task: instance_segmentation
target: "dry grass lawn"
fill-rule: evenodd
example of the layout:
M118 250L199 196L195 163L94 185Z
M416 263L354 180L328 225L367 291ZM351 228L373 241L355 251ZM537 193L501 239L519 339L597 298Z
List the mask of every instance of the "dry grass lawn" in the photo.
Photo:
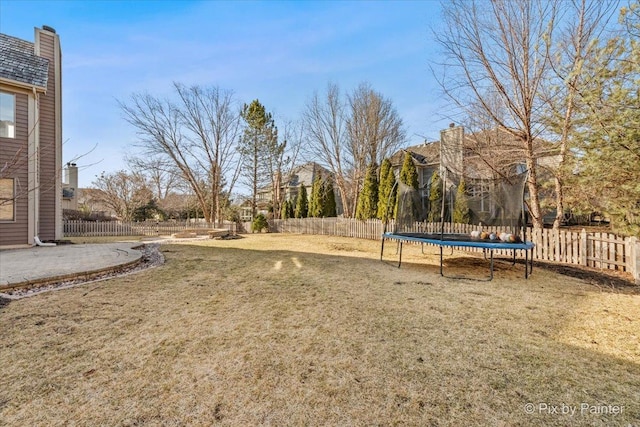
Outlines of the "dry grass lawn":
M53 425L109 426L250 425L490 425L495 426L640 425L640 293L603 290L576 279L537 268L529 280L523 278L523 266L499 262L493 282L440 278L435 249L405 245L402 269L396 268L395 245L387 245L384 262L379 261L379 242L334 237L262 234L229 241L210 240L163 246L166 264L140 273L14 301L0 308L0 425L18 426ZM481 276L487 273L486 261L457 253L447 259L447 273Z

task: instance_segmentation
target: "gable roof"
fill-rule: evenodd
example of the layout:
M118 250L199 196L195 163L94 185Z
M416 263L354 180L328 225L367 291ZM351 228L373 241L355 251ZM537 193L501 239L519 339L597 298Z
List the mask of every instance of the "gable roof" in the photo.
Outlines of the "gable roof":
M48 77L48 67L49 63L48 59L35 55L34 44L5 34L0 34L0 79L4 79L31 86L46 89Z
M402 165L404 161L405 152L410 152L413 161L416 166L421 165L423 166L437 164L440 162L440 141L434 141L432 142L427 142L414 146L412 146L401 149L395 153L389 158L391 163L394 167Z

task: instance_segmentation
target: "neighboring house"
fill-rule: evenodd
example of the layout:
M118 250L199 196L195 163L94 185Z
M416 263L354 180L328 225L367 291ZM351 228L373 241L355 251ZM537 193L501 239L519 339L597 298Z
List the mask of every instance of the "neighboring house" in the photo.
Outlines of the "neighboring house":
M34 43L0 33L0 246L33 245L36 236L43 240L62 239L62 124L61 57L60 40L54 29L45 26L35 29Z
M440 140L409 147L400 150L390 157L392 166L398 175L403 164L405 153L409 152L418 173L419 187L424 209L428 207L432 175L436 171L442 176L448 173L449 187L457 185L460 177L464 177L467 191L483 205L478 207L478 211L490 210L493 202L488 196L491 192L491 182L500 174L516 174L524 171L524 154L520 143L508 132L497 129L465 134L463 127L453 125L442 131ZM534 144L534 154L540 167L550 169L558 165L559 160L553 145L541 139ZM543 175L539 172L539 178Z
M407 151L411 156L418 175L418 181L420 190L422 197L429 197L430 182L434 172L439 171L440 165L440 141L426 142L422 144L404 148L392 155L389 159L393 168L396 172L396 176L399 176L400 171L404 162L404 158Z
M308 197L310 197L313 183L318 176L325 181L332 178L331 172L317 163L313 162L309 162L293 169L286 179L284 179L280 187L280 193L282 196L282 200L287 200L295 202L301 187L304 186ZM271 202L273 193L271 184L258 190L257 198L258 212L267 215L269 204ZM251 216L250 200L242 206L241 217L245 220L250 220ZM334 184L334 191L336 202L336 211L339 216L342 212L342 204L339 194Z

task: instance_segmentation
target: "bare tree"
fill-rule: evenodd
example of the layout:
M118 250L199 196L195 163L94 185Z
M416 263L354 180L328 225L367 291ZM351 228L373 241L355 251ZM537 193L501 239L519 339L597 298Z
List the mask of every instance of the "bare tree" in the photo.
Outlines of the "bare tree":
M100 190L93 193L93 202L96 202L113 210L117 217L124 221L131 220L135 209L146 204L152 198L152 194L148 187L145 179L143 175L122 170L114 173L103 173L92 182L93 189Z
M207 222L213 222L221 216L220 196L226 185L227 193L230 193L238 175L237 160L235 145L239 127L239 111L236 107L232 92L216 88L203 88L196 86L187 88L177 83L173 85L180 99L177 103L155 97L148 94L133 94L127 103L119 102L125 118L136 130L140 139L134 144L142 150L141 156L158 159L175 168L194 194ZM230 175L229 183L224 181Z
M310 155L319 160L327 166L335 178L336 185L341 197L344 215L348 217L353 215L354 200L349 186L350 182L346 174L349 169L349 160L346 148L348 139L346 129L345 104L341 97L340 90L336 84L329 83L325 93L321 96L316 92L306 105L302 115L306 133L309 141L308 148Z
M367 168L371 165L380 165L385 158L390 157L405 141L405 132L402 120L398 115L391 100L373 90L369 83L361 83L348 97L348 102L350 113L346 121L348 140L348 151L352 160L351 168L353 188L352 193L355 199L353 206L357 206L357 199L362 187Z
M279 133L281 142L276 141L271 143L265 161L267 172L271 178L272 198L272 206L274 217L278 217L284 200L285 194L281 191L284 184L283 180L289 177L296 163L299 152L302 145L302 135L303 129L300 123L285 120Z
M231 177L226 187L228 194L232 191L239 174L239 162L237 161L235 149L240 126L240 116L233 98L233 92L223 90L217 87L205 88L194 86L188 88L174 82L174 86L182 101L181 115L183 120L183 125L188 129L187 138L189 142L189 148L199 169L203 171L210 188L209 194L211 198L209 217L213 220L222 218L222 208L221 197L225 184L225 176Z
M382 160L398 149L405 141L405 132L402 121L398 115L391 101L372 89L368 83L363 83L343 99L337 85L329 84L322 98L316 92L303 111L303 118L309 140L310 154L328 166L334 176L343 205L343 214L352 218L355 214L358 194L363 182L367 167L371 164L381 164Z
M171 192L176 190L179 185L179 176L174 166L165 159L159 157L145 158L137 156L126 156L126 162L131 171L145 176L148 182L149 187L152 192L154 198L161 201L167 198Z
M473 116L478 105L497 128L513 136L522 148L522 160L529 171L528 189L529 193L528 207L534 227L542 228L542 215L538 190L537 151L534 143L542 130L539 118L541 103L540 88L549 72L549 57L545 40L550 40L556 17L556 1L542 0L516 1L508 0L452 0L443 3L444 24L443 30L435 36L446 54L444 78L439 79L443 92L468 116ZM488 97L498 97L505 114L499 114L492 109L492 102Z

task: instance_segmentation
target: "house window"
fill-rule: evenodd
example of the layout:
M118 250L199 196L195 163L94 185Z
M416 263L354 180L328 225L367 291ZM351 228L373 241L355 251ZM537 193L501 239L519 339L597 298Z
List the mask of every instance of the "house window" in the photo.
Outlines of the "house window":
M474 207L477 211L482 212L487 212L491 210L493 204L490 197L490 186L488 183L481 181L474 183L467 186L467 191L469 195L476 204Z
M15 138L15 96L16 95L4 92L0 92L0 137L9 138Z
M14 178L6 178L4 179L0 179L0 221L15 221L15 208L14 210L15 203L14 199L15 193Z

